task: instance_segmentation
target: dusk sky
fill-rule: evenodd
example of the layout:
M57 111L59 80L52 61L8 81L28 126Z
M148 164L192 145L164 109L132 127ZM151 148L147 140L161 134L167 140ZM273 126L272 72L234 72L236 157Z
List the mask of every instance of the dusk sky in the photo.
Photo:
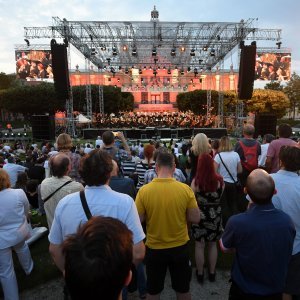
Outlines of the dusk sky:
M11 73L15 72L14 45L24 43L23 27L38 26L52 26L52 15L69 20L118 21L149 21L151 11L155 4L160 14L159 21L212 22L238 22L242 19L254 18L259 20L253 23L255 27L271 29L282 29L282 47L292 48L292 71L300 74L300 1L296 0L254 0L250 1L232 0L212 0L208 1L198 0L162 0L158 1L146 0L128 0L124 1L110 0L30 0L24 1L16 0L0 0L0 72ZM72 69L77 63L83 67L83 64L75 54L71 62ZM32 40L30 44L39 43L50 43L50 41ZM237 59L233 61L235 69L239 67ZM268 46L276 47L275 42L269 42ZM258 42L258 47L265 46Z

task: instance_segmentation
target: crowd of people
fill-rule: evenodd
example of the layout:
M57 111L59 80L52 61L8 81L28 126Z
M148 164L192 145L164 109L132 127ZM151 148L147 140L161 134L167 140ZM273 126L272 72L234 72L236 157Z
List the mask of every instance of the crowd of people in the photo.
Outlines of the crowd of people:
M29 234L27 227L31 207L46 215L49 231L50 253L57 267L64 275L66 286L64 290L66 299L127 299L127 294L138 288L140 299L158 299L164 288L165 275L168 269L177 299L191 299L190 284L192 273L189 250L189 239L195 240L195 278L201 286L206 280L213 282L219 279L216 270L218 255L217 241L222 251L235 253L231 274L231 285L228 299L299 299L300 255L300 176L300 149L298 144L290 138L292 131L289 125L281 124L278 129L279 138L265 134L262 144L254 138L254 126L245 123L243 130L243 137L235 142L227 136L211 141L201 132L189 140L151 141L143 145L139 140L129 144L121 132L106 131L93 142L82 145L73 145L71 137L64 133L59 135L54 145L47 143L26 146L21 143L0 146L0 200L2 204L0 212L0 277L5 299L18 299L18 288L10 252L15 251L26 274L30 274L34 265L26 240Z
M195 114L191 111L184 112L121 112L118 114L106 114L103 118L103 116L99 114L95 116L96 122L99 127L110 128L128 128L137 127L135 128L144 127L164 127L195 128L212 127L216 126L215 122L216 116L212 114L208 115L199 115Z

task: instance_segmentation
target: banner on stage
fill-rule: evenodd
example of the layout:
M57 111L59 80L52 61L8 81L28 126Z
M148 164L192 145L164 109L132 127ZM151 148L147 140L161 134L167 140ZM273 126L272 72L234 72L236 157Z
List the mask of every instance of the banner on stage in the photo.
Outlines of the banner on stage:
M291 52L284 53L280 52L257 52L256 58L255 71L255 80L261 80L282 81L286 81L290 80L291 74Z

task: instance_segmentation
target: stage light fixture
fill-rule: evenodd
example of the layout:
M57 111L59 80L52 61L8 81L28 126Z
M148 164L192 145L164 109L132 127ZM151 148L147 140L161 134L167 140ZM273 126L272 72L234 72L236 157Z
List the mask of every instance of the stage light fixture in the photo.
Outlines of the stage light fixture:
M193 83L193 79L190 79L190 83Z
M117 82L120 82L120 78L117 78Z
M144 70L148 69L146 68L148 67L144 66Z
M187 70L189 73L191 71L191 67L188 67Z
M22 133L18 132L17 135L18 137L22 137Z
M195 50L196 49L192 48L190 54L190 56L195 56Z
M4 137L8 137L10 135L8 133L4 133Z
M180 49L181 52L185 52L186 48L183 46L181 46Z
M15 135L12 131L10 134L11 137L15 137Z
M194 73L195 77L196 77L198 73L198 69L196 68L194 68Z
M142 74L142 70L143 69L139 68L139 74Z
M107 58L107 62L110 67L111 59L112 58Z
M26 132L24 132L23 135L25 137L27 137L28 136Z
M167 73L168 74L170 75L171 73L171 69L169 67Z
M126 67L125 70L125 74L128 74L129 72L128 67Z
M180 74L183 75L184 75L184 71L183 67L180 71Z
M221 38L220 35L217 35L216 37L219 42Z
M123 45L122 49L124 50L122 51L127 51L128 49L127 45Z
M157 51L156 47L153 47L152 52L152 56L156 56L157 55Z
M172 57L176 56L176 49L174 48L172 48L171 52L171 56L174 56Z
M163 66L163 70L166 70L166 68L167 67Z
M281 48L282 41L281 43L280 41L276 43L278 49L282 49Z
M199 59L199 64L202 64L203 60L204 59Z
M136 47L133 47L132 52L132 56L137 56L137 51Z
M117 55L117 48L114 46L112 49L112 55L115 56Z
M106 46L104 45L102 45L100 49L103 51L107 50L106 49Z
M30 45L30 43L28 39L24 39L25 43L26 42L28 48Z
M213 56L211 57L215 56L215 49L211 49L210 54L210 56Z
M177 70L178 68L176 65L174 69Z
M208 50L207 46L203 46L202 50L205 51L207 51Z

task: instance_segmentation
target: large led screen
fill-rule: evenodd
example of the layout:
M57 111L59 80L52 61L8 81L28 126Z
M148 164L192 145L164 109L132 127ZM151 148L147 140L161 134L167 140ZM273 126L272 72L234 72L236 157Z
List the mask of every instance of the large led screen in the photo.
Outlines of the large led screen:
M52 61L51 54L51 50L15 50L16 66L16 70L17 78L23 79L31 81L38 80L53 81Z
M255 75L255 79L258 80L284 81L290 80L291 72L291 53L274 53L258 52L256 56Z

